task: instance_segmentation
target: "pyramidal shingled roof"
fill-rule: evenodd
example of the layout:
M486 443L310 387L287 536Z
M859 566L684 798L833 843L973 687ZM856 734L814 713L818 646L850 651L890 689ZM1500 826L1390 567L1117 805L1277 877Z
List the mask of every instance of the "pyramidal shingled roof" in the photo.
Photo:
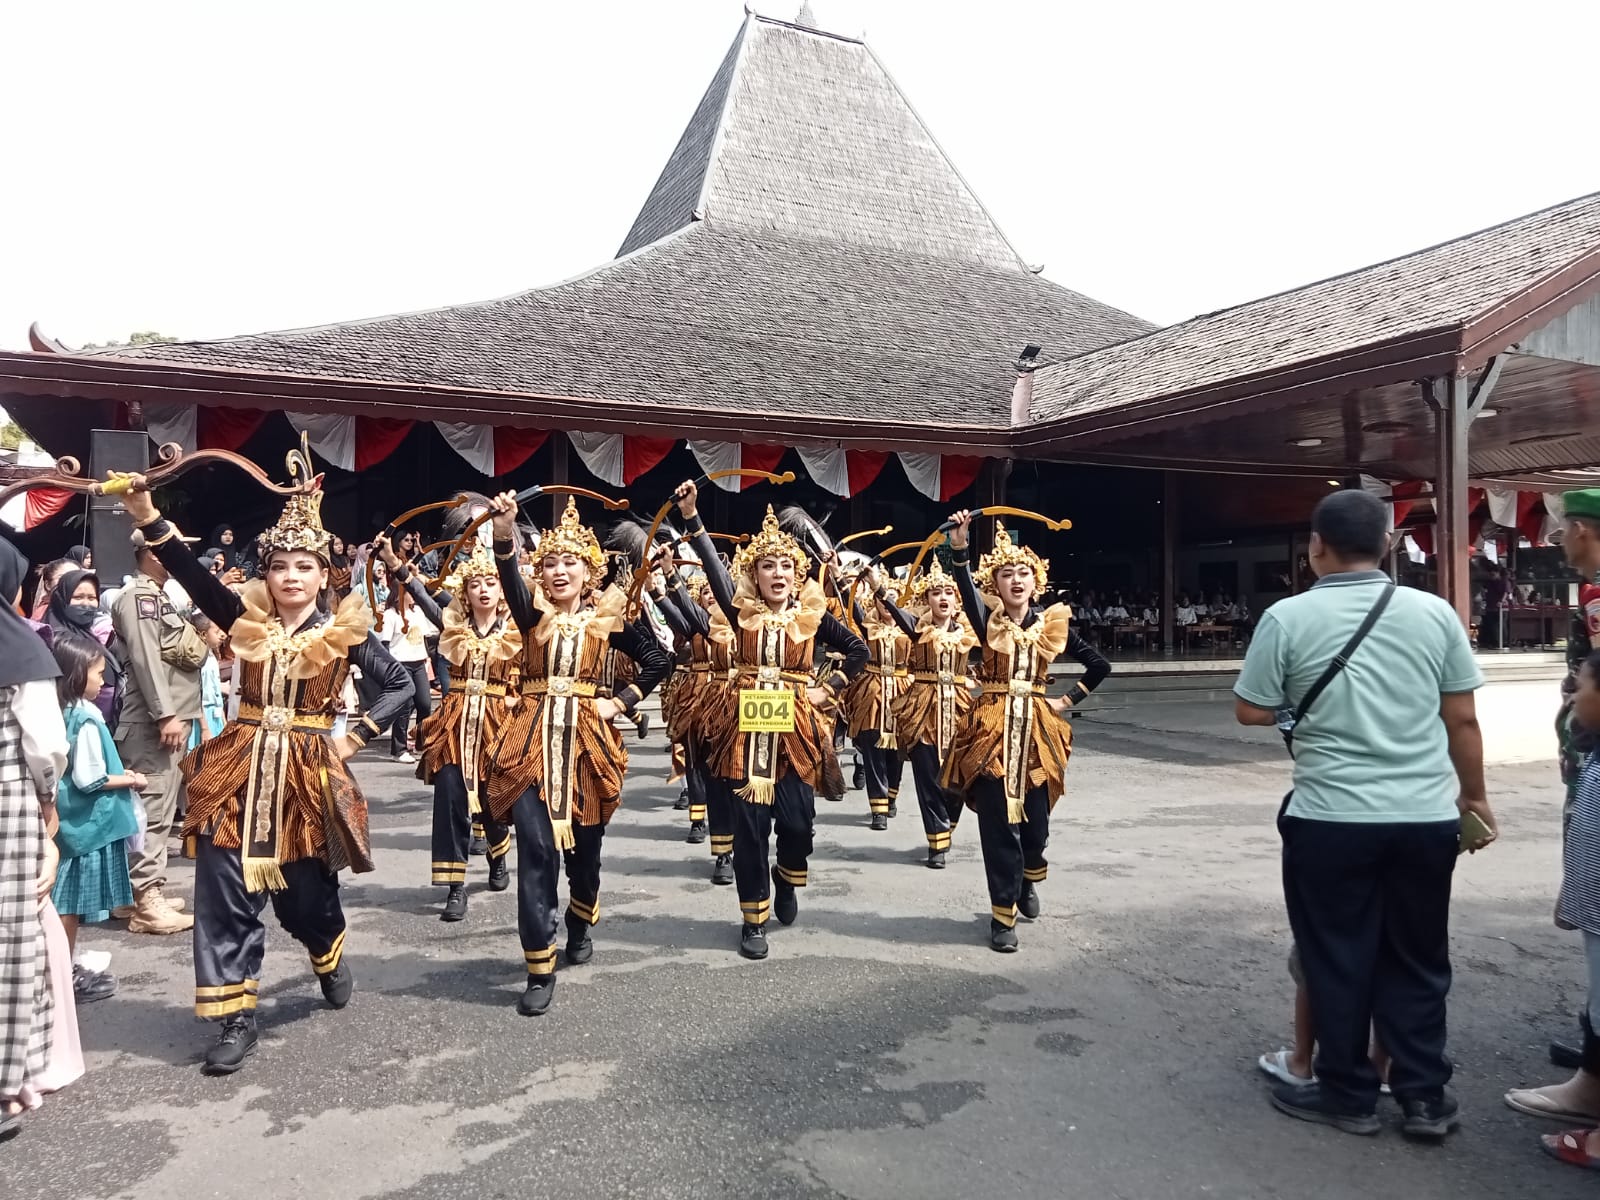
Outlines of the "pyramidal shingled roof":
M866 43L751 14L746 19L618 253L626 254L698 219L710 224L975 261L1001 267L1023 267L1019 256Z

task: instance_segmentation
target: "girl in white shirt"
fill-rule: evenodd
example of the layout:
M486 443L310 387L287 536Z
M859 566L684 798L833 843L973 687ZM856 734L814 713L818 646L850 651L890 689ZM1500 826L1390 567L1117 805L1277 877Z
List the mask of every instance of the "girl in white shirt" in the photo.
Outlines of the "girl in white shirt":
M413 602L405 588L395 588L390 593L384 606L382 622L377 634L387 646L392 657L410 673L413 683L413 699L394 720L391 732L391 752L396 762L413 764L416 760L407 745L412 713L415 711L419 724L432 714L431 688L428 675L428 654L426 639L440 632Z

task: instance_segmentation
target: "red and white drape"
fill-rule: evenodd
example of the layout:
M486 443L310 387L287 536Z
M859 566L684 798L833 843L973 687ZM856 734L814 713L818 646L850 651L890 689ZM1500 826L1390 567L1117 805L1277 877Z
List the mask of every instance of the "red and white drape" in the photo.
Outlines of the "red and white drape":
M943 502L952 499L974 482L983 459L973 456L902 452L897 455L908 477L917 490L932 499Z

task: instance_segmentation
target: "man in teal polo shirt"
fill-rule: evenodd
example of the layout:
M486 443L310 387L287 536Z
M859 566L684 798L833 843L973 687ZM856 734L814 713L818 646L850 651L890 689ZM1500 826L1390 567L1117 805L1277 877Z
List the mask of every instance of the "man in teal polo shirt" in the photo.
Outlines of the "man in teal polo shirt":
M1452 1069L1445 1055L1449 904L1462 813L1470 810L1495 829L1485 790L1474 694L1483 681L1461 621L1445 600L1414 589L1398 587L1358 648L1295 725L1293 789L1280 815L1285 898L1308 989L1316 1034L1315 1083L1275 1087L1272 1103L1285 1113L1355 1133L1376 1133L1379 1078L1368 1057L1371 1028L1392 1057L1389 1080L1411 1136L1440 1138L1458 1124L1456 1101L1446 1088ZM1263 614L1235 689L1237 719L1244 725L1282 725L1391 586L1378 565L1387 547L1387 512L1382 502L1365 491L1347 490L1326 497L1313 512L1309 559L1318 581L1308 592L1280 601Z

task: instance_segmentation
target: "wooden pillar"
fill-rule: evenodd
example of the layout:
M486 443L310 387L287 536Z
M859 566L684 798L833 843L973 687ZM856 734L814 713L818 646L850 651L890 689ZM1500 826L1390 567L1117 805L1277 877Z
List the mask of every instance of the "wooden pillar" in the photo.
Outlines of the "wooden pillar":
M1468 380L1463 376L1456 375L1434 381L1432 392L1435 409L1436 454L1435 500L1437 512L1436 549L1440 595L1453 606L1464 624L1470 625L1471 611L1468 522L1468 432L1471 420Z
M550 483L565 485L569 483L569 456L571 452L569 440L563 433L555 432L548 440L552 450L551 458ZM550 497L551 507L549 528L554 528L559 524L567 497L558 495Z
M1176 558L1178 534L1178 475L1173 471L1165 469L1162 473L1163 483L1162 513L1161 600L1162 643L1165 652L1173 652L1176 647L1175 605L1176 601Z

